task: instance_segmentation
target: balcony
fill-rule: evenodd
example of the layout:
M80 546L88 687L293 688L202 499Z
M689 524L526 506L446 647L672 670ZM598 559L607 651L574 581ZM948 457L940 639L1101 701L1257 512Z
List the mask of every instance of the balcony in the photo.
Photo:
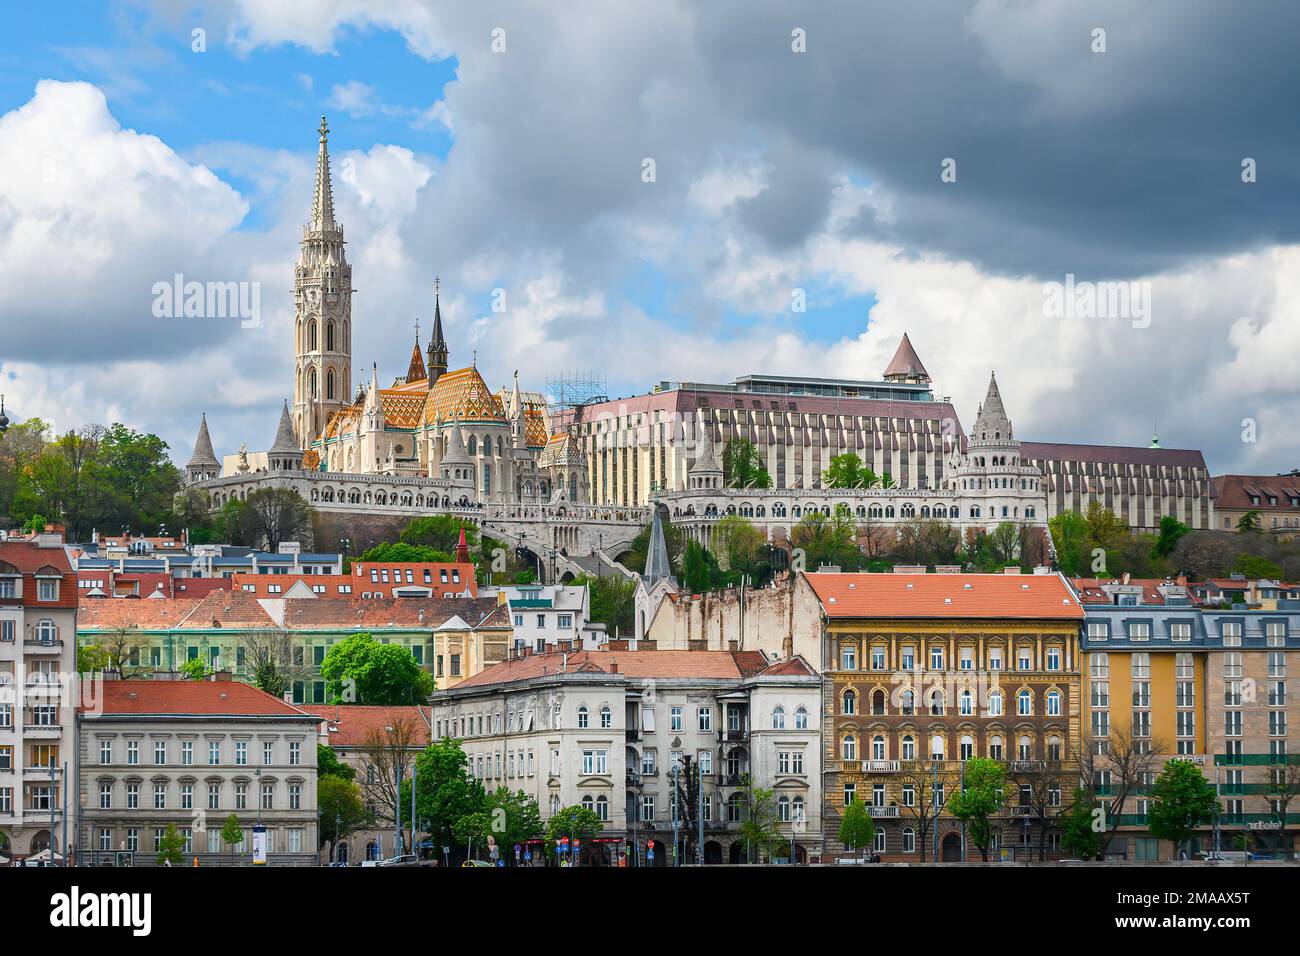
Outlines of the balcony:
M39 739L58 739L62 734L62 728L61 724L34 724L25 722L23 725L24 736Z
M727 787L739 787L743 785L743 781L744 773L737 773L735 774L726 774L720 778L720 786Z
M863 760L862 771L866 773L900 773L901 765L900 761L894 760Z
M744 742L749 740L749 729L725 729L718 732L720 741L727 742Z
M40 653L61 654L64 642L61 640L40 640L28 639L23 642L25 650L29 653Z
M642 739L641 730L630 727L625 730L625 740L629 742L638 742Z
M897 818L900 814L900 808L897 806L882 806L868 805L869 815L873 818Z
M642 781L641 775L638 771L628 770L626 773L626 783L630 786L640 786Z
M1033 806L1015 805L1007 808L1011 816L1016 817L1030 817L1034 815Z
M1047 761L1039 760L1016 760L1010 762L1009 767L1010 772L1014 773L1023 772L1039 772L1047 770Z

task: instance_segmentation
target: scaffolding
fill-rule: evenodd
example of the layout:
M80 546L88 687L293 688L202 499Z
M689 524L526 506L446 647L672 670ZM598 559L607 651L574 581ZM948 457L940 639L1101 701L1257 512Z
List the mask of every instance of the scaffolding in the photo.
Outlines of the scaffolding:
M546 381L552 411L568 411L586 405L604 402L608 400L607 380L602 376L592 372L571 374L563 373Z

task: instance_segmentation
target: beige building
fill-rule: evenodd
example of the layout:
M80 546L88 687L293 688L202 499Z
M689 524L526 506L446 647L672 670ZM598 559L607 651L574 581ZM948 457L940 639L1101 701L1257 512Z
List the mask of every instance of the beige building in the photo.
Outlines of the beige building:
M98 865L153 865L168 825L173 823L184 840L184 857L209 866L252 863L254 827L265 826L267 864L304 865L317 863L317 741L320 718L245 684L228 679L198 680L101 680L80 713L80 860ZM233 847L222 840L223 825L234 813L244 835Z
M693 863L699 846L707 863L787 856L792 846L802 862L820 846L820 678L803 658L774 660L757 651L682 651L628 650L627 642L615 641L608 650L524 655L501 663L452 689L435 693L432 704L434 736L458 739L469 757L470 772L488 788L522 789L538 802L543 822L569 805L589 808L604 826L583 850L583 865L672 865L675 831L679 858ZM776 791L760 809L772 826L770 846L748 847L739 831L753 808L751 785ZM532 846L534 861L555 862L541 841ZM675 780L681 780L683 799L674 801Z
M32 856L49 856L53 837L54 853L61 858L75 835L67 817L76 806L64 793L70 775L75 782L75 714L79 684L76 673L77 579L59 529L51 528L31 538L0 540L0 865Z

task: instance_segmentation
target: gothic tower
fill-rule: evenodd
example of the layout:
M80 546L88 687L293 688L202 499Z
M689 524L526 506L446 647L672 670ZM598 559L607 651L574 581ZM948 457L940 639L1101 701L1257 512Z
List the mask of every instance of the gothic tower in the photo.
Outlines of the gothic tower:
M349 403L351 391L351 267L346 261L343 228L335 223L327 141L328 128L323 115L319 129L319 146L314 195L310 219L303 229L299 259L295 267L295 355L293 425L301 448L306 449L320 435L331 415Z
M448 348L444 337L440 309L440 295L439 280L435 278L435 308L433 332L427 348L427 372L430 389L436 383L439 377L447 372L449 355Z

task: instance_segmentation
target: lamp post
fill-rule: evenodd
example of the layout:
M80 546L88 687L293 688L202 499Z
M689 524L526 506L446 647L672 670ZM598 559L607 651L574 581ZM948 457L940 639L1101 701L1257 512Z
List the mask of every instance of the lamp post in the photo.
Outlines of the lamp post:
M261 822L262 799L260 781L261 770L260 766L254 768L255 783L257 791L255 795L257 806L257 823L260 827Z

